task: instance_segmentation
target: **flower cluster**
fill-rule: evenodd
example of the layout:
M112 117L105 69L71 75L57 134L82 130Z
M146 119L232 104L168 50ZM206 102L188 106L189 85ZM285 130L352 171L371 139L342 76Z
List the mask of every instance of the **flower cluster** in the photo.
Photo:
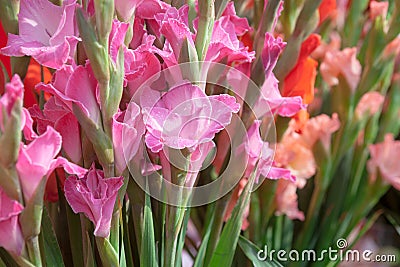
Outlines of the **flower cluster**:
M210 266L256 259L253 249L274 239L274 248L321 249L339 234L350 235L389 188L388 184L400 191L400 174L396 161L399 142L394 139L400 133L399 84L399 1L356 1L338 0L304 1L300 6L289 0L252 1L70 0L4 0L0 11L1 25L0 116L0 246L6 250L0 257L24 266L87 265L122 266L147 265L178 266L183 265ZM299 230L299 235L279 240L288 228ZM330 221L340 221L342 226L331 226ZM59 241L59 247L51 247L55 240ZM238 253L237 245L245 253Z

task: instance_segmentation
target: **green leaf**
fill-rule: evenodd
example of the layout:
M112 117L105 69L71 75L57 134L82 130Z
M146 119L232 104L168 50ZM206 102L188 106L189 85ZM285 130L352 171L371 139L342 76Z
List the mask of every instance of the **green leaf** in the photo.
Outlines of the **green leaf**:
M264 261L258 258L258 254L261 249L254 244L243 236L240 236L239 239L238 243L241 249L248 258L252 263L254 267L283 267L281 264L274 260L273 262Z
M18 267L18 265L15 261L4 248L0 247L0 257L1 261L6 265L3 266L12 267Z
M43 238L44 244L45 260L47 266L58 266L62 267L64 264L60 248L56 237L53 228L52 223L50 218L46 207L44 205L43 209L41 229L41 233Z
M250 201L251 191L254 183L255 175L257 167L256 167L241 194L238 200L236 205L233 210L231 216L225 225L223 229L215 251L212 256L209 266L231 266L235 253L242 225L244 212L246 208Z
M187 228L188 223L190 216L190 210L188 209L185 213L184 217L184 221L182 225L182 229L179 235L177 247L176 264L175 266L182 266L182 252L184 245Z
M145 267L149 267L158 266L156 255L155 244L154 228L153 224L153 220L150 201L150 196L146 193L145 200L143 227L142 238L140 258L141 260L140 265Z

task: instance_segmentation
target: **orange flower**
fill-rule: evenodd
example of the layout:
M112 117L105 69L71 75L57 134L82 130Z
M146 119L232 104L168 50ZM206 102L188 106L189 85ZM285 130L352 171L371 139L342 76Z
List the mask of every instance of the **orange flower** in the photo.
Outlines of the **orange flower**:
M319 12L319 21L320 25L326 18L331 17L335 16L336 12L336 8L337 8L336 4L336 0L323 0L320 5L318 10Z
M309 56L321 43L321 37L317 34L311 34L302 44L298 60L295 66L287 76L285 77L283 91L282 95L286 97L293 96L301 96L304 104L309 104L313 101L314 97L314 89L316 74L317 74L316 69L318 65L317 61L316 61ZM308 114L305 110L298 113L295 118L298 123L298 127L296 128L301 128L308 119Z
M30 63L28 67L27 73L24 80L25 91L24 94L24 106L26 107L30 107L37 103L37 100L35 94L35 86L39 83L41 82L41 66L32 58L31 57ZM44 82L47 83L51 81L52 75L47 67L43 67L44 75Z

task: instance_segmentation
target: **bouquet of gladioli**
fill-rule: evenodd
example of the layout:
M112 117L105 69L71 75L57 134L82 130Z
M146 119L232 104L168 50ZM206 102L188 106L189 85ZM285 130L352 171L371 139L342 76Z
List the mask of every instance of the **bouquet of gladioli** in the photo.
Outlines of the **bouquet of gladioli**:
M391 186L400 191L400 141L396 141L400 128L400 1L335 0L37 0L0 0L1 37L0 108L0 266L338 266L344 257L296 258L293 252L287 258L266 251L312 251L319 253L333 247L343 254L352 248L382 214L375 206ZM391 216L393 224L400 225L399 217Z

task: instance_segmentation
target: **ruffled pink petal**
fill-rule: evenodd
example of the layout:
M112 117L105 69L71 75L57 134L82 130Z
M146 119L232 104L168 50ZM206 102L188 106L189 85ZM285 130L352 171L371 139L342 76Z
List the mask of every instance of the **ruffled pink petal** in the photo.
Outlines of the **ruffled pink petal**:
M110 229L113 210L119 188L123 185L123 176L119 177L105 178L103 172L95 169L94 164L87 173L84 178L80 179L71 176L66 181L64 187L66 199L75 213L82 212L95 224L95 230L94 232L95 236L108 238Z
M112 29L109 37L110 49L109 47L111 59L115 62L113 63L115 63L117 59L119 49L124 43L125 35L128 29L129 25L129 23L124 23L117 20L114 20L112 24ZM128 2L132 2L130 1L125 1Z

